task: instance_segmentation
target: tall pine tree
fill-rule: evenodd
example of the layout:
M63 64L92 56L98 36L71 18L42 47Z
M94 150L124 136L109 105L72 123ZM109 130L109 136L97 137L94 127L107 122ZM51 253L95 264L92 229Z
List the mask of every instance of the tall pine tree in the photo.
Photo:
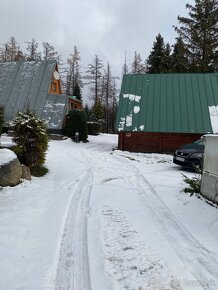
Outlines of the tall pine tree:
M196 72L212 72L217 71L218 61L218 0L195 0L194 5L186 4L186 8L189 10L188 17L184 17L178 16L178 20L181 25L180 27L174 27L176 31L179 35L184 43L185 49L187 50L187 54L189 62L189 71Z
M188 59L186 55L187 51L186 50L183 42L181 38L179 37L176 42L174 46L173 51L171 58L172 72L176 72L181 73L188 72L189 68L189 66Z
M157 35L156 40L153 44L153 47L151 52L149 56L147 61L148 67L148 73L162 73L167 71L166 64L166 49L165 45L164 40L160 33Z

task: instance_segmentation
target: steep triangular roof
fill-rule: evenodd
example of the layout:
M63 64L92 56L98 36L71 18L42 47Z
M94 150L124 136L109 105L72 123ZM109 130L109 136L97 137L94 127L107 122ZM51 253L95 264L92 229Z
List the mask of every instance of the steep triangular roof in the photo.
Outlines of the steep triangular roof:
M46 121L49 129L61 129L64 116L67 99L65 95L53 95L49 94L49 90L54 72L56 67L56 61L43 61L33 61L27 62L23 61L11 62L0 62L0 104L4 106L5 122L8 122L16 116L18 111L23 111L28 104L34 112L35 111L38 116Z
M161 132L184 133L201 133L212 132L210 113L211 106L218 106L218 74L186 74L152 74L124 75L121 90L117 115L116 128L118 131Z

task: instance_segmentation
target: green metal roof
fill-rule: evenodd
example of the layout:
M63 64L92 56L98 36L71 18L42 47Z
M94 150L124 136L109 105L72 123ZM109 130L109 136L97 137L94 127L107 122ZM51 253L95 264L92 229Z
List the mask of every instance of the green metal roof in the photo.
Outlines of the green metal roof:
M67 99L66 95L52 95L48 93L52 78L52 75L55 69L56 61L50 60L52 61L36 61L26 62L22 61L14 62L0 62L0 104L4 106L5 112L5 123L11 120L16 116L18 111L23 111L27 104L30 105L31 109L41 118L47 123L49 129L61 129L65 111L65 108L67 104Z
M143 74L137 75L124 75L121 90L117 115L116 128L119 131L165 132L180 133L201 133L212 132L209 109L210 106L218 106L218 74Z

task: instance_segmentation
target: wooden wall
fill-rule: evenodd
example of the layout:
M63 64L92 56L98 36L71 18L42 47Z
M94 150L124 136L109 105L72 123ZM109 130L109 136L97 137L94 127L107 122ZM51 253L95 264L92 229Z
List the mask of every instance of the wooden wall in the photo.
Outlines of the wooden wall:
M202 136L202 134L176 133L159 133L137 132L125 132L121 131L123 132L119 132L119 136L118 147L119 150L134 152L140 152L147 153L145 152L162 153L171 153L175 151L179 147L185 144L194 142Z

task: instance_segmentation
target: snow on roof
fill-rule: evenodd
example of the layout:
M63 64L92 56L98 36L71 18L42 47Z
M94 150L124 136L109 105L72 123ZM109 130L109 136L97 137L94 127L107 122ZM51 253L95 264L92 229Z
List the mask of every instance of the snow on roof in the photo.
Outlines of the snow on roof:
M13 160L17 158L16 154L12 151L8 149L0 149L0 167L5 164L7 164Z
M210 119L213 132L214 133L218 133L218 106L209 106Z

